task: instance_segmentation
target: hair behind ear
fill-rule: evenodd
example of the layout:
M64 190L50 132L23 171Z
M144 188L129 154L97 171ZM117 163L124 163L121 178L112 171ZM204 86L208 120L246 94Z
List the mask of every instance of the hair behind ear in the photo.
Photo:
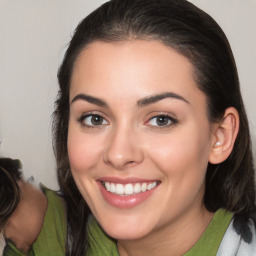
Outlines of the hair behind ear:
M238 110L240 118L239 126L239 130L231 152L227 159L220 163L209 162L206 177L206 188L204 201L207 208L211 211L215 211L220 208L223 208L230 211L247 216L255 209L255 183L253 161L251 146L251 142L248 123L245 113L241 115L240 113L243 112L243 109Z

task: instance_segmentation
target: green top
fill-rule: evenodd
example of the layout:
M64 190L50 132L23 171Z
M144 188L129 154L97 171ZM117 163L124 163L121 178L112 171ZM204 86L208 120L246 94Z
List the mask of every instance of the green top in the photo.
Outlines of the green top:
M66 221L66 213L64 201L58 196L56 192L41 186L42 189L46 196L48 201L48 205L43 224L41 231L37 239L33 245L30 251L26 254L19 251L12 243L8 241L8 245L5 249L3 255L12 256L52 256L50 255L59 256L65 256L66 236L67 232Z
M25 254L18 251L13 244L9 242L4 255L13 256L26 256L24 255L33 256L48 256L55 255L53 256L65 255L66 233L67 235L65 207L63 201L54 191L45 188L43 189L48 199L48 206L45 217L43 226L40 235L32 247L29 253ZM222 209L219 209L214 216L204 233L198 241L184 256L196 256L205 255L209 256L216 255L220 244L228 226L233 216L233 214ZM101 228L93 217L89 221L89 237L90 249L88 253L89 256L119 256L115 240L109 237Z

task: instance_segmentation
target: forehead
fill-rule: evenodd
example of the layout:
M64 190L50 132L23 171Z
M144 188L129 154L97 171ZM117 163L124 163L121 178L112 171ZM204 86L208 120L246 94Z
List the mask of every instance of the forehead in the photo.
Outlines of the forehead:
M157 41L133 40L132 41L112 42L95 42L87 46L78 57L74 67L71 83L70 97L74 97L77 93L84 93L94 95L101 98L107 98L108 94L113 97L123 95L123 97L145 97L151 94L156 94L169 91L176 93L189 100L197 100L198 96L205 100L204 94L199 90L194 78L194 72L193 67L189 60L172 48Z

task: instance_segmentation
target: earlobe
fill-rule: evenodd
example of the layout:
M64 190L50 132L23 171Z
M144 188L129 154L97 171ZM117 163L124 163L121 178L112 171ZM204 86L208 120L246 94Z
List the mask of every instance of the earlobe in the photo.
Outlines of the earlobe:
M213 164L218 164L226 160L232 152L239 128L239 116L238 112L235 108L231 107L230 107L225 110L225 113L223 119L219 122L215 124L214 123L213 139L213 143L209 157L209 162Z

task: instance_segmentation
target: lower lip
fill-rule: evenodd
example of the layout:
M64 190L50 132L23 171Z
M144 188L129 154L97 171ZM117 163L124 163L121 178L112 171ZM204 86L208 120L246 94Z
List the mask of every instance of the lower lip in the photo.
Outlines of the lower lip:
M101 182L98 182L98 184L100 188L101 193L104 199L111 205L117 208L120 208L125 209L134 207L142 203L148 199L152 194L158 186L150 190L144 192L126 196L122 196L108 192L105 187Z

